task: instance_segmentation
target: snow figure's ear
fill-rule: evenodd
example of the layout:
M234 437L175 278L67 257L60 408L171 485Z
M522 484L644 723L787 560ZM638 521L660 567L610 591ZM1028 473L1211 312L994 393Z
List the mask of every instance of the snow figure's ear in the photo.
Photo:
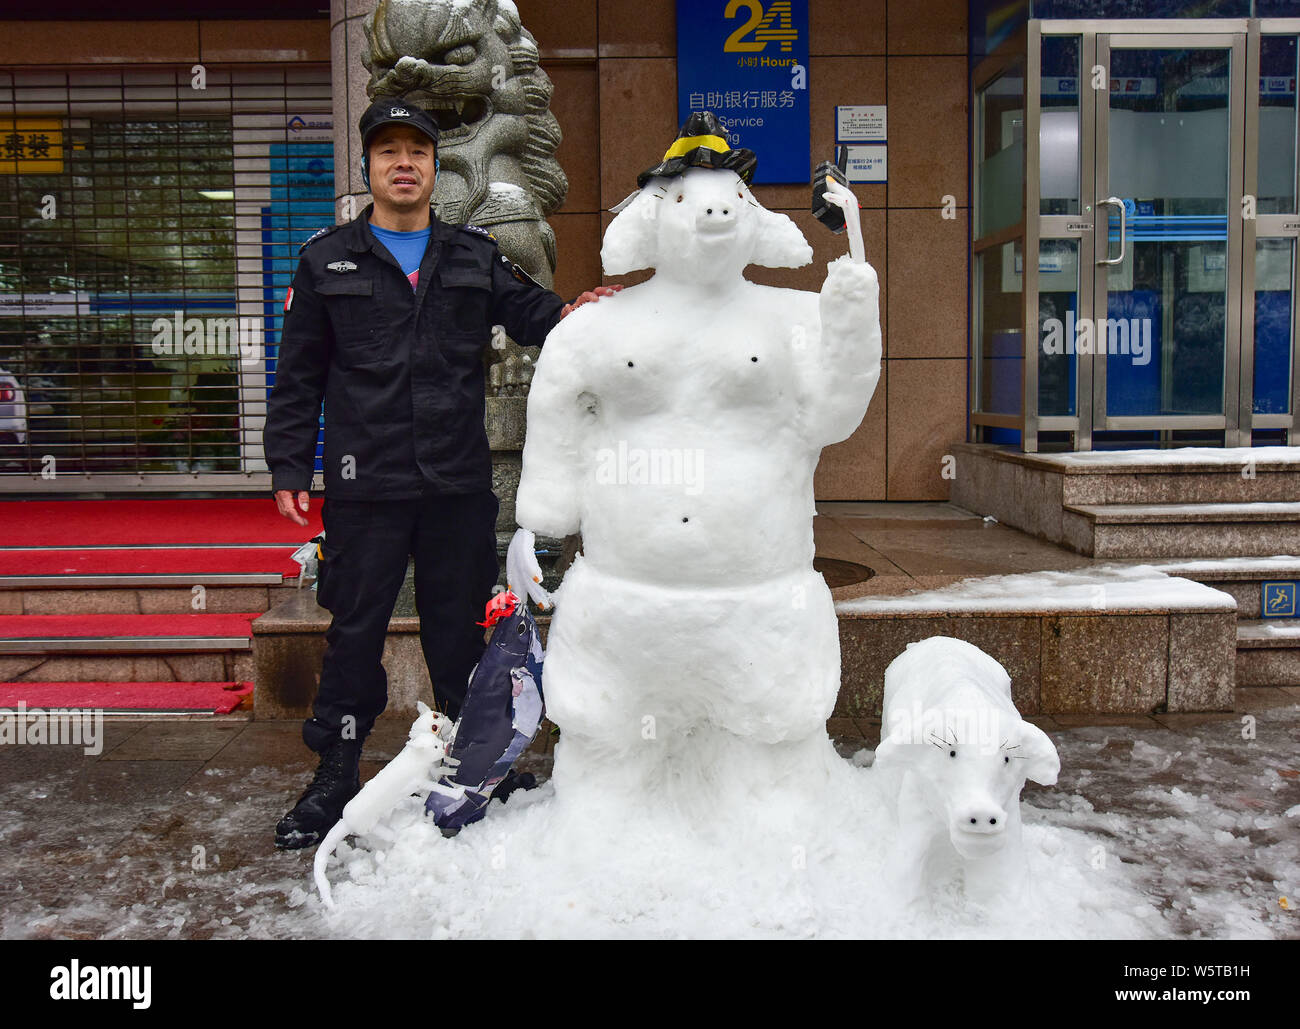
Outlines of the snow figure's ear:
M797 268L809 263L813 256L813 250L790 217L759 207L759 229L751 263L762 267L779 268Z
M1029 722L1021 721L1019 737L1019 749L1016 755L1026 759L1025 774L1027 778L1042 785L1052 785L1056 783L1060 769L1059 755L1050 739L1041 729Z
M906 719L897 722L884 734L874 753L873 767L901 768L916 757L918 748L914 746L914 727Z
M654 267L656 262L656 209L657 199L653 194L653 182L641 190L630 203L617 214L605 232L601 252L604 274L612 276Z
M886 736L881 741L874 752L873 767L879 768L896 765L901 755L900 745Z

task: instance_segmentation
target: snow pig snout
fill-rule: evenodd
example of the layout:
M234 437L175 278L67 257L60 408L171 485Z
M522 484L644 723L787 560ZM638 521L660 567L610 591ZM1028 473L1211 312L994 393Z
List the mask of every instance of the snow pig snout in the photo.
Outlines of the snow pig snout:
M931 810L941 814L953 847L962 857L976 857L999 850L1005 842L1009 808L1015 803L1023 780L1005 752L993 747L945 742L942 746L929 745L917 755L912 768L918 773Z
M668 190L668 214L688 223L691 229L706 236L731 233L738 227L752 220L742 185L734 175L719 174L685 176L673 181Z
M737 195L728 195L706 196L694 199L696 230L705 233L730 232L735 226L740 216L738 206L742 202Z

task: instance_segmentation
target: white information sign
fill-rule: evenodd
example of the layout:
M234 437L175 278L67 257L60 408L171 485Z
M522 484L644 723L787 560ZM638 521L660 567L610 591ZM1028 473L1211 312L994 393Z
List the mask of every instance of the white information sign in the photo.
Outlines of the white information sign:
M885 105L836 106L837 121L836 132L837 141L841 143L868 142L886 142L887 137L886 114L887 109Z
M296 113L289 116L286 122L287 138L294 142L329 142L333 140L333 119L331 113Z
M848 146L847 177L851 183L883 183L887 181L887 145L864 145L862 146Z
M34 294L0 294L0 317L84 317L89 315L90 293Z

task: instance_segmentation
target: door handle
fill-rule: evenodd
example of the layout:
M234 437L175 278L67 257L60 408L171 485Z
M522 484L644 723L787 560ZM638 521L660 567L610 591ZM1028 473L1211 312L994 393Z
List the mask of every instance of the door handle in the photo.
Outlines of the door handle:
M1113 196L1097 203L1096 207L1113 206L1118 210L1120 222L1120 252L1118 257L1112 259L1108 257L1096 261L1096 265L1118 265L1123 263L1126 253L1126 215L1123 201L1119 198ZM1106 253L1109 254L1109 218L1105 220L1106 230Z

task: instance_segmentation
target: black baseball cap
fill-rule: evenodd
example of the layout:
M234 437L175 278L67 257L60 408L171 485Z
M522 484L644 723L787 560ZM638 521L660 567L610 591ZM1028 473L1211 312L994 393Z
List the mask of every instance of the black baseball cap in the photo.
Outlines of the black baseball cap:
M408 125L427 137L437 146L439 135L438 125L427 112L414 104L405 102L399 97L378 97L360 117L359 126L364 152L368 150L372 138L381 127L388 124L399 124Z

